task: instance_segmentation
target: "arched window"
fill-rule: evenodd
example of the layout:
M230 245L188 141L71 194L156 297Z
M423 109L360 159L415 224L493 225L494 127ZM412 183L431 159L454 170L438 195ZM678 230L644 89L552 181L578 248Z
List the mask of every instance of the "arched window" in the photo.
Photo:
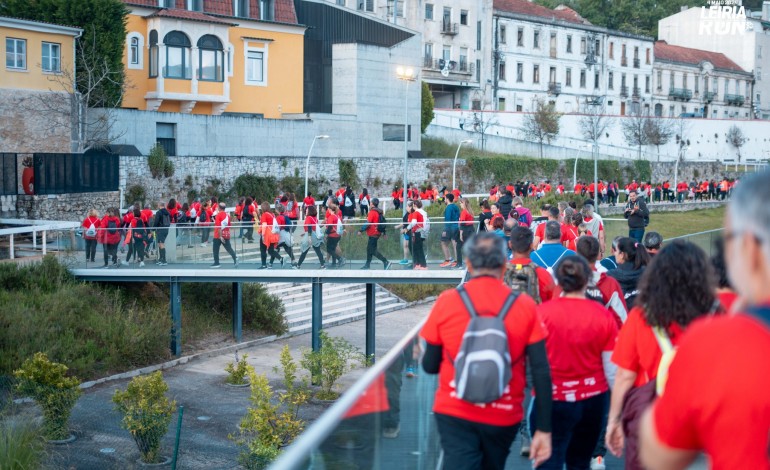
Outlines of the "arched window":
M164 44L166 47L166 61L164 69L164 77L168 78L187 79L191 79L191 44L189 38L183 33L179 31L171 31L164 38Z
M224 49L222 43L216 36L210 35L204 35L198 40L197 45L199 52L199 63L198 76L199 80L210 81L218 81L220 82L224 80Z
M130 64L137 65L139 64L139 39L136 37L132 37L130 43Z
M149 37L150 64L149 71L149 77L153 78L158 76L159 52L158 39L158 34L156 30L151 30Z

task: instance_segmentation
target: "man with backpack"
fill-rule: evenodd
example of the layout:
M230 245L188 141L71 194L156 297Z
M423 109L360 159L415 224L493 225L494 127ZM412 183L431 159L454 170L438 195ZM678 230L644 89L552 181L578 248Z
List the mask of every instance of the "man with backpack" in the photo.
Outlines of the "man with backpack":
M167 266L166 256L165 241L168 235L168 229L171 224L171 213L162 202L158 204L158 210L157 210L152 224L155 229L155 235L157 240L159 256L157 263L160 266Z
M373 256L383 262L384 268L382 269L388 270L392 264L378 251L378 244L379 238L386 235L386 220L382 211L379 207L379 199L374 197L371 201L371 207L368 212L366 221L358 232L360 234L365 232L368 236L367 253L366 262L362 268L364 270L369 269Z
M739 295L739 305L734 304L731 314L706 318L690 326L679 341L675 356L668 370L668 378L658 400L642 417L640 428L640 456L647 469L684 469L702 452L707 455L711 469L770 469L768 446L770 435L770 362L766 360L770 355L770 254L770 207L766 202L770 197L770 172L764 171L743 180L733 194L725 220L725 257L729 279Z
M545 346L545 333L536 313L535 303L528 295L514 293L500 281L507 268L503 238L491 233L481 233L464 242L464 256L470 279L459 288L446 291L439 296L420 334L427 343L422 363L425 372L432 374L440 373L433 409L444 453L445 467L460 470L483 469L502 470L522 420L525 382L525 362L528 358L537 397L537 419L530 454L535 467L551 457L551 381Z
M566 248L562 243L562 231L559 222L553 221L548 221L545 225L544 235L545 239L538 249L530 254L530 258L538 265L546 269L553 277L553 268L563 257L576 254L575 252Z
M538 305L552 299L555 287L553 277L543 268L534 263L530 257L533 238L532 231L523 226L513 226L510 233L509 246L513 254L504 277L504 284L511 288L514 292L527 293Z

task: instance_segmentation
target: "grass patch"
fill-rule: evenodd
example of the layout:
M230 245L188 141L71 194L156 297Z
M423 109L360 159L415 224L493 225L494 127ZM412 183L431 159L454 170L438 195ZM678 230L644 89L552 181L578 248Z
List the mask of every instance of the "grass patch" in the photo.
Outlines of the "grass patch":
M395 295L408 302L412 302L439 295L446 290L457 287L453 284L384 284L381 286L393 293Z
M169 357L168 347L170 326L168 287L151 284L103 284L79 282L51 255L41 263L23 267L12 264L0 264L0 359L0 376L8 375L36 352L45 352L54 361L66 364L74 375L87 380L159 362ZM227 332L230 326L230 284L185 284L183 288L183 342L193 341L214 333ZM268 295L260 285L244 285L244 327L269 334L286 332L282 305L278 299Z
M457 143L452 144L442 139L423 136L421 139L421 150L424 156L428 158L453 158L457 150ZM466 158L470 156L485 157L499 157L510 158L514 155L485 151L475 148L465 148L461 150L461 157Z
M724 217L726 208L724 206L714 209L698 210L683 212L652 212L650 216L650 224L645 231L655 231L661 234L665 240L671 238L720 228L724 228ZM628 236L628 224L624 221L608 221L605 225L605 235L608 243L616 236ZM608 218L622 218L621 214L607 217Z
M45 454L45 442L40 431L34 424L27 422L15 422L11 419L0 422L0 469L18 470L41 468L42 460Z

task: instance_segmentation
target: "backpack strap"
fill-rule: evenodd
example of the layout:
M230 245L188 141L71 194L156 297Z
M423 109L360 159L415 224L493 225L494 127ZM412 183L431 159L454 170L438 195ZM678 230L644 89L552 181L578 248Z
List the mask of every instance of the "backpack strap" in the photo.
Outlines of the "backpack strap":
M547 264L539 253L536 252L538 251L533 251L532 254L537 255L540 260L544 266L548 266Z
M552 265L548 266L548 268L553 268L561 259L566 253L567 252L566 250L562 252L562 253L556 260ZM542 256L541 259L542 261ZM545 265L545 262L544 263Z
M457 288L457 291L461 298L468 312L472 318L478 316L472 303L466 290L464 285L462 285Z
M507 314L512 306L518 298L520 294L519 292L511 292L506 299L500 311L497 316L503 320L506 318Z
M659 327L653 327L652 329L661 350L664 354L674 349L673 345L668 335L665 330Z

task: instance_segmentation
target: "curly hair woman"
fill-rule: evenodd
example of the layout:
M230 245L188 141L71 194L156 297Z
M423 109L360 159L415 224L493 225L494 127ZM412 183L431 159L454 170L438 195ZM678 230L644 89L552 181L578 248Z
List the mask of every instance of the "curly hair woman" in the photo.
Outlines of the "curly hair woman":
M611 270L606 274L616 279L621 286L624 294L626 304L630 307L634 306L639 291L638 284L644 272L646 267L650 262L650 257L642 243L638 242L632 238L624 237L617 242L617 246L613 245L613 252L618 268Z
M631 310L627 320L620 331L612 360L618 367L616 378L612 392L610 409L606 434L606 443L612 453L619 456L626 445L626 469L641 469L637 454L637 428L622 428L621 417L624 398L633 387L639 387L655 379L662 356L661 350L653 328L657 327L664 331L671 343L676 346L685 330L695 319L714 312L719 305L716 301L716 281L712 266L703 250L689 242L676 240L664 247L654 258L641 277L636 307Z

